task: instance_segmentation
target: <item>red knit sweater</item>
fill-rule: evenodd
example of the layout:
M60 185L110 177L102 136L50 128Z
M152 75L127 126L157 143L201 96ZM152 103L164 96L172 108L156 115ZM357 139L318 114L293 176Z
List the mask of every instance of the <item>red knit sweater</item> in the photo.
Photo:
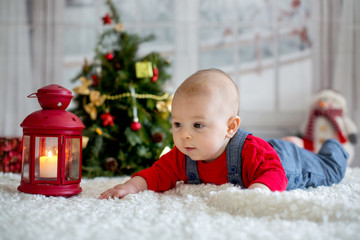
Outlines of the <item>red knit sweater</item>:
M282 191L286 190L287 180L284 169L276 152L269 143L262 139L248 134L243 147L242 156L242 179L245 187L247 188L254 183L261 183L267 186L273 191ZM185 155L179 151L175 146L170 152L164 155L149 168L145 169L134 175L143 177L147 181L148 189L158 192L165 191L175 187L177 181L182 181L187 182L187 178L185 170ZM210 183L218 185L228 183L227 175L226 150L219 158L212 162L206 163L198 160L198 171L200 179L204 183Z

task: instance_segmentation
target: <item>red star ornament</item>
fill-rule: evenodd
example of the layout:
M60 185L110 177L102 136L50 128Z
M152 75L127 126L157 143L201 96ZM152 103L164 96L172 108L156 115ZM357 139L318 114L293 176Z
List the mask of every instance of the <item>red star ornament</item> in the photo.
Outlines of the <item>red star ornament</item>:
M96 86L97 86L98 82L98 76L93 74L92 76L91 74L91 77L93 81L93 85Z
M109 113L104 113L106 114L102 114L100 117L103 121L103 126L113 126L114 124L114 119L116 118Z
M102 18L104 26L106 24L112 24L112 20L109 13L108 13Z

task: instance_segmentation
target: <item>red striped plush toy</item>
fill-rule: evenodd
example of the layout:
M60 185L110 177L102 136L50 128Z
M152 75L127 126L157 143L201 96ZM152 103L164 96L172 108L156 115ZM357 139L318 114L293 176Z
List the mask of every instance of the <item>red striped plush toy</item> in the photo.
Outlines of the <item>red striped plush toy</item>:
M330 89L326 89L315 94L311 101L310 111L309 112L305 122L300 126L300 132L304 141L304 147L309 150L317 153L325 140L331 138L337 139L344 147L350 156L348 162L349 164L354 156L354 145L357 141L357 128L353 121L346 115L346 99L338 92Z

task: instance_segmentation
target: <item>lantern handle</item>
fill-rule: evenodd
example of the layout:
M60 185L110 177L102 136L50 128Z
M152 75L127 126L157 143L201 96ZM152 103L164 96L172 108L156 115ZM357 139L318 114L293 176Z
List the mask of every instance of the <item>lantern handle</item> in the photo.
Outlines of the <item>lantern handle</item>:
M29 98L35 98L37 97L36 94L36 93L33 93L27 96ZM35 97L34 96L35 94Z

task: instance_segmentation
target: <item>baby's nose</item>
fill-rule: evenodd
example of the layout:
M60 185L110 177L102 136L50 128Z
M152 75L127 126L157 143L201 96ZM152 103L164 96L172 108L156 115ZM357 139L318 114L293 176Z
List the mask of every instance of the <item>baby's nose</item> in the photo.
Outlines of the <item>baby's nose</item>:
M182 138L185 139L191 139L191 133L187 130L183 130L182 133Z

